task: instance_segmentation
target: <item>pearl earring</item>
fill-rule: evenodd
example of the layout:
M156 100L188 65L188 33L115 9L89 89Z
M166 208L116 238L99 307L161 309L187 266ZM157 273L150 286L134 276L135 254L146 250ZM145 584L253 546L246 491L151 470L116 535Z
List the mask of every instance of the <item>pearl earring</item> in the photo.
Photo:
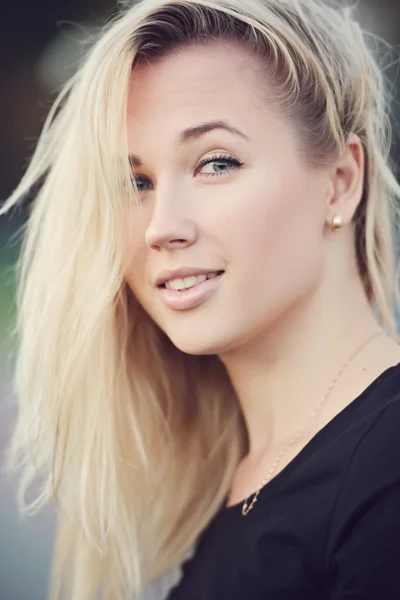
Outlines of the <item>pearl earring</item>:
M332 220L331 229L331 230L335 232L340 230L342 228L343 224L342 216L338 214L335 214Z

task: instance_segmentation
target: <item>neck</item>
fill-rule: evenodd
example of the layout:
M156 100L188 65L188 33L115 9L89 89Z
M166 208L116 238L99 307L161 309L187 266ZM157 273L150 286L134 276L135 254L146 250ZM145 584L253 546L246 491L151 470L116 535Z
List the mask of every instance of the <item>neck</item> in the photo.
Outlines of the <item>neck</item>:
M271 443L279 443L292 437L307 420L321 400L338 372L359 346L380 329L363 291L361 281L347 282L346 287L326 285L301 305L290 310L268 329L244 345L224 353L220 357L228 372L241 406L249 437L249 454L255 458L262 455ZM346 369L357 368L360 372L366 369L366 361L375 361L378 341L392 343L382 335L374 339L352 359ZM340 388L339 380L335 387ZM346 290L346 298L342 290Z

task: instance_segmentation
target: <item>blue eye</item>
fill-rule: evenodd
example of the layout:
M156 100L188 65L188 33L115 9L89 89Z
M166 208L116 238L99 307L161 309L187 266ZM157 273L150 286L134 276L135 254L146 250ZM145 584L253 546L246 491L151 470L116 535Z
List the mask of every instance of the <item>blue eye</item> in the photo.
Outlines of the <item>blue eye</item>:
M245 164L238 161L238 160L232 157L227 155L220 154L218 155L214 155L210 157L202 159L196 171L197 172L205 166L209 164L212 165L212 172L204 173L205 176L219 176L227 174L232 170L236 170ZM214 169L216 166L216 170Z
M151 182L149 179L142 177L136 177L132 176L132 181L135 181L139 193L146 191L148 190L144 187L143 186L147 184L151 184Z

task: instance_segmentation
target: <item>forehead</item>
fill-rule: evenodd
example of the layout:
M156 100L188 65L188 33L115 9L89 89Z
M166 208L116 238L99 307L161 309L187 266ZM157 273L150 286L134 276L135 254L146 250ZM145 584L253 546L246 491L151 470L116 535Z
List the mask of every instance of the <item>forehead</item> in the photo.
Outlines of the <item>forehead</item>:
M162 113L164 118L169 112L172 118L178 114L182 115L195 111L197 117L204 117L203 112L209 109L228 108L233 102L238 110L249 110L254 105L261 104L261 88L258 77L262 62L256 56L232 43L219 42L201 46L192 46L168 55L156 61L136 66L132 73L129 89L128 112L130 117L135 120L152 120Z

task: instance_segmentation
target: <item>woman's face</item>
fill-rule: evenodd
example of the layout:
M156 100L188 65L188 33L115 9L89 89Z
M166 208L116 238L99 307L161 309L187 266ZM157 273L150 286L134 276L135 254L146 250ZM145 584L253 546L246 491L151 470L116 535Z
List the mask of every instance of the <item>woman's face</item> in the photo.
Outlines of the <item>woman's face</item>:
M262 102L260 83L261 74L258 59L239 47L216 42L206 47L191 47L149 65L142 65L133 72L130 87L127 127L129 149L140 194L140 202L127 219L128 263L126 279L135 296L147 312L178 348L190 354L220 354L238 347L265 333L317 287L323 268L323 237L329 187L327 175L306 165L298 149L295 128ZM157 287L156 280L164 270L192 269L198 273L224 271L221 276L205 281L187 280L185 285L199 284L186 292Z

